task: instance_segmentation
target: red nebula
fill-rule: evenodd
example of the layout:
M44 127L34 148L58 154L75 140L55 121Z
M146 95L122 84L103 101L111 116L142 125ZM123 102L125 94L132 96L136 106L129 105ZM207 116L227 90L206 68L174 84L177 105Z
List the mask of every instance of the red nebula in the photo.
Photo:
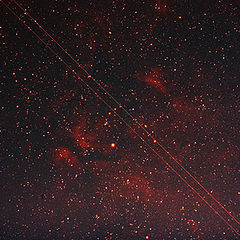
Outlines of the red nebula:
M143 81L153 86L156 90L160 91L165 94L168 94L168 92L163 82L166 82L165 78L165 74L162 72L157 68L152 68L148 73L144 75L140 73L137 73L136 76L138 80Z
M86 124L85 122L81 122L76 128L75 126L74 132L73 130L72 136L76 144L80 147L84 149L89 149L94 147L95 136L86 132Z
M54 162L58 165L64 166L65 165L72 167L80 167L80 164L77 158L68 148L63 147L59 147L54 150Z
M71 131L70 136L73 140L76 145L84 152L84 154L89 151L98 151L104 154L108 154L113 152L112 151L116 148L116 143L114 142L110 143L105 140L109 138L109 134L107 131L108 127L106 123L102 118L98 118L97 121L92 122L88 122L85 117L82 117Z

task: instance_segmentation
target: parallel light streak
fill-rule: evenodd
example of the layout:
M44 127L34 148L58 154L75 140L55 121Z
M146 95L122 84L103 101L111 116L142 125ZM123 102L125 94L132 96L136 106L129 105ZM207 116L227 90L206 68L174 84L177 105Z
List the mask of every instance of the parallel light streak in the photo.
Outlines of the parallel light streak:
M114 108L105 101L87 82L83 80L75 70L71 67L36 33L30 26L26 24L24 20L20 17L6 4L1 0L1 1L8 9L10 11L31 31L43 44L70 70L76 75L78 79L82 81L95 95L125 123L153 152L185 183L194 192L223 220L234 232L240 236L240 233L206 200L191 184L189 184L187 180L183 177L165 160L163 158L143 137L137 133L135 129L119 115ZM93 80L126 114L146 133L148 137L152 139L154 144L156 144L175 162L189 175L194 182L198 184L208 195L210 197L240 226L240 221L235 218L217 199L213 197L211 193L186 169L182 165L166 148L162 145L136 120L116 99L93 77L79 63L45 30L32 16L25 11L20 4L19 4L14 0L13 1L16 5L23 10L25 15L29 16L29 17L39 28L43 30L44 33L50 37L52 41L56 43L78 66L80 68L88 75L88 78Z

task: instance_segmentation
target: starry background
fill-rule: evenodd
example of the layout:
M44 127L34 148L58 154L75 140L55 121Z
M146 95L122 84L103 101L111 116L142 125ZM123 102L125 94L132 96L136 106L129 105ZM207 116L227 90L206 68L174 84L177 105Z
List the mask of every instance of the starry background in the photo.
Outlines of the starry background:
M238 239L237 235L149 149L125 123L92 92L28 29L1 3L1 155L0 239ZM32 16L130 113L161 144L217 198L236 218L240 218L239 157L240 128L239 123L240 99L239 91L240 43L239 39L240 9L239 1L169 0L129 1L97 0L83 1L20 1L21 6ZM30 20L13 1L4 1L17 15L22 17L75 71L95 89L98 88L85 73ZM99 95L119 113L139 134L143 134L133 121L99 90ZM161 149L150 143L166 160L170 161Z

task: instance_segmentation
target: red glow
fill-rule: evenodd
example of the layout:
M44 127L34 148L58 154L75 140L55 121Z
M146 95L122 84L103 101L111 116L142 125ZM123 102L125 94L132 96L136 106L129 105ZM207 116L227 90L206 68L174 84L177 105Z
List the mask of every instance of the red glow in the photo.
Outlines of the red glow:
M162 72L157 68L153 68L146 74L145 72L144 76L142 73L137 73L136 76L138 80L143 81L153 86L156 90L160 91L165 94L168 94L168 92L165 86L164 87L165 78L165 74Z
M84 149L92 148L94 144L93 143L95 139L96 138L92 135L88 133L86 133L85 128L86 130L86 126L85 122L81 122L74 130L72 136L75 141L76 144L80 147Z
M57 165L64 165L66 164L71 167L79 167L79 162L76 156L68 149L64 147L59 147L54 150L54 160Z
M166 87L163 84L164 78L163 74L162 74L156 69L152 69L152 71L145 76L145 82L149 83L159 90L165 94L167 93Z

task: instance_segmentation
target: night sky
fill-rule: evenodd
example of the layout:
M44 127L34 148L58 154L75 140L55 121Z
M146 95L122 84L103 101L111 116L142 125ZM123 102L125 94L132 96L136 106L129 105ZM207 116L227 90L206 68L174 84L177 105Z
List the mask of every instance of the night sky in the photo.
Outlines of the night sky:
M240 144L240 34L240 2L227 0L118 0L17 1L2 0L1 5L0 27L1 35L1 68L0 203L0 239L90 239L118 239L122 240L161 239L239 239L240 223Z

